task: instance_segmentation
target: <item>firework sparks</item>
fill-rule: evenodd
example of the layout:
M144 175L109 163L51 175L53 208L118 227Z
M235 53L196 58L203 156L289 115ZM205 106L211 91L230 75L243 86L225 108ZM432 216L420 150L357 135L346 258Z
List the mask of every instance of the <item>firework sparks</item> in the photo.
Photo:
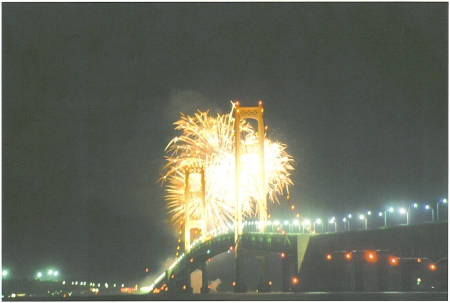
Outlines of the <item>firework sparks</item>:
M185 167L205 167L205 187L208 223L207 224L208 230L213 227L222 226L234 220L235 210L235 176L234 119L232 115L235 105L232 101L232 109L229 114L212 117L206 112L199 111L192 117L181 113L181 119L174 123L175 129L182 131L182 135L176 137L170 141L166 148L167 153L166 160L165 173L160 180L162 183L166 182L166 199L168 203L169 213L172 217L173 224L180 224L184 217L185 207ZM251 125L243 119L240 126L244 152L241 160L240 195L243 207L243 215L247 217L255 217L258 213L258 201L262 195L259 191L259 162L255 148L258 138ZM289 186L293 184L290 178L290 171L294 169L292 165L293 159L286 151L286 145L279 142L273 142L265 138L264 147L267 193L270 201L279 203L278 196L285 192L289 195ZM195 220L201 218L201 199L199 195L193 194L190 209L190 218ZM200 175L196 174L191 174L190 179L191 192L199 191L201 187Z

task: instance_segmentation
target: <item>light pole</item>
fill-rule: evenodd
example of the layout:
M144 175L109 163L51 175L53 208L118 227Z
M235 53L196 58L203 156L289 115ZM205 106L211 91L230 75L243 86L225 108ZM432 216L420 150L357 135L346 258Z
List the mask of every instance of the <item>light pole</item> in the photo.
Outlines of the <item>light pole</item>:
M401 208L400 211L401 215L402 214L406 213L407 223L405 224L409 225L409 215L408 211L407 211L403 208Z
M334 224L335 227L334 232L337 232L337 222L335 221L335 217L333 217L329 220L329 224Z
M311 226L310 220L306 219L308 220L306 220L302 222L303 229L303 233L304 235L305 225L307 225Z
M279 228L278 228L280 224L281 223L277 220L276 219L273 223L273 225L277 226L276 227L276 231L278 231ZM273 226L272 229L273 231Z
M285 223L283 224L288 226L288 231L290 234L291 230L291 223L290 225L289 221L285 220L284 222Z
M366 229L368 229L368 216L366 219ZM367 211L367 215L370 216L371 216L372 212L371 214L371 211Z
M411 209L411 204L408 208L408 212L410 215L411 216L412 216ZM418 206L417 202L416 204L415 202L412 206L413 208L417 208ZM408 223L409 225L409 222Z
M447 199L443 199L442 201L437 202L437 221L439 221L439 203L441 203L441 202L445 204L447 203Z
M269 220L268 220L265 222L266 226L266 230L268 230L268 227L269 225L272 226L272 222ZM272 227L271 232L273 232L273 228ZM263 222L262 224L264 224Z
M367 219L364 215L360 215L359 218L362 220L364 220L363 225L363 229L367 229Z
M427 204L425 208L427 209L431 209L432 215L432 223L434 220L434 209L428 205Z
M295 232L294 227L294 226L298 226L299 225L299 221L298 220L294 220L293 223L293 232ZM300 228L298 228L298 232L300 232L300 229L299 231Z
M388 211L392 213L394 211L393 207L391 207L385 211L384 214L384 224L385 228L387 224L387 213Z
M316 233L316 226L315 228L316 223L319 224L323 223L321 221L321 219L316 219L314 222L313 226L314 228L314 233ZM322 234L323 232L323 224L322 226Z

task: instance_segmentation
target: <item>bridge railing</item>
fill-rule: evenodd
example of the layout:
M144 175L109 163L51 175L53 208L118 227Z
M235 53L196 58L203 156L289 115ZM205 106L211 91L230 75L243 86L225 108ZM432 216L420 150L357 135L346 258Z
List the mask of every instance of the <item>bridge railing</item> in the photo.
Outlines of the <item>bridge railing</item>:
M201 236L197 238L192 242L190 246L190 250L192 250L199 245L217 236L230 233L234 233L234 223L229 223L225 226L219 227L214 228L206 233L206 234ZM152 291L166 276L167 271L172 271L178 265L186 258L186 253L182 253L168 268L168 270L163 272L160 276L157 277L153 283L149 286L145 286L140 289L142 291Z

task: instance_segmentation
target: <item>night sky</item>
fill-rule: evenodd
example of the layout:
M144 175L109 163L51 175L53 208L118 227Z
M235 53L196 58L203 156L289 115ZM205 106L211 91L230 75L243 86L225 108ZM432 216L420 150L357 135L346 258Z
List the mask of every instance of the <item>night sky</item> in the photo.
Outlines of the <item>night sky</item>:
M448 2L436 3L71 3L2 3L2 267L10 269L12 277L32 277L39 270L52 266L57 267L66 278L131 280L144 277L146 266L156 275L165 259L175 257L177 230L169 223L163 189L157 181L164 165L164 148L177 133L172 128L180 113L193 114L197 109L224 114L231 110L230 100L240 100L242 106L253 106L262 99L269 139L288 144L287 152L296 159L290 203L284 199L273 211L283 213L292 202L303 216L338 216L361 210L380 211L388 205L400 206L410 202L435 203L448 195Z

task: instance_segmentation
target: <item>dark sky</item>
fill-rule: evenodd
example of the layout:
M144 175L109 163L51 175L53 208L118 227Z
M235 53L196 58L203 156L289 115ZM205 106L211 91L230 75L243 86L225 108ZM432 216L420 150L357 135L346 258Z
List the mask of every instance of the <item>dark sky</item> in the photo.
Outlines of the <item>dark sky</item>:
M177 231L169 224L163 189L157 182L164 163L164 147L176 135L172 123L179 118L179 111L192 115L197 109L228 114L231 100L240 100L243 106L252 106L263 99L269 139L287 143L289 152L296 160L290 199L304 215L338 215L357 210L382 210L385 206L414 202L435 203L448 194L448 3L435 3L80 3L74 4L2 3L2 262L17 277L30 277L46 266L56 266L67 277L135 279L142 276L146 267L156 274L162 262L174 257ZM282 212L289 208L285 202L274 211Z

